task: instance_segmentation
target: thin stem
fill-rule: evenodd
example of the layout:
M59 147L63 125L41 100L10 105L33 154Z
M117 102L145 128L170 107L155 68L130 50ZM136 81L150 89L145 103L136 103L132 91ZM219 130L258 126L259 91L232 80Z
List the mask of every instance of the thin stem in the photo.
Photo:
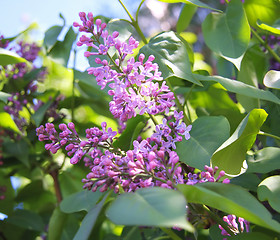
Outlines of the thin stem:
M218 216L211 211L206 205L202 205L204 210L208 213L213 220L224 228L226 232L232 236L234 236L234 234L230 229L227 223L224 221Z
M184 110L184 107L181 105L179 100L176 94L175 93L173 88L170 82L168 81L170 80L166 80L166 82L171 91L174 93L175 101L176 104L179 110L183 112L184 117L184 121L187 125L191 124L191 123Z
M62 196L61 190L58 178L58 169L56 169L48 173L52 176L54 183L54 185L57 201L59 204L62 200L63 199Z
M135 21L133 17L125 6L122 2L121 0L118 0L119 2L122 6L128 15L132 22L136 22Z
M148 114L151 119L155 125L155 126L159 124L158 123L154 116L150 114Z
M138 7L136 14L136 20L138 23L138 18L141 6L142 6L145 1L146 0L142 0Z
M188 108L187 102L191 94L193 89L194 89L195 85L196 84L193 84L190 89L186 97L185 98L184 104L183 105L183 109L185 105L186 107L188 112L188 116L191 123L192 123L190 112L189 107Z
M169 228L165 228L161 227L160 229L167 234L174 240L182 240L179 236L170 229Z
M135 29L141 38L144 43L147 44L148 42L145 36L141 30L140 28L137 20L135 20L128 10L122 2L121 0L118 0L119 2L122 6L128 15L131 20L131 24ZM139 8L142 4L142 1L140 5ZM139 10L138 8L137 13Z
M76 48L74 48L74 53L73 68L73 72L72 87L72 92L71 107L71 120L72 122L74 121L74 117L75 101L75 76L74 72L76 64Z
M280 137L272 134L267 133L260 131L259 131L258 135L263 135L264 136L271 137L280 141Z
M277 61L280 63L280 58L273 50L259 35L255 30L251 28L251 30L253 34L260 42L268 51L275 59Z

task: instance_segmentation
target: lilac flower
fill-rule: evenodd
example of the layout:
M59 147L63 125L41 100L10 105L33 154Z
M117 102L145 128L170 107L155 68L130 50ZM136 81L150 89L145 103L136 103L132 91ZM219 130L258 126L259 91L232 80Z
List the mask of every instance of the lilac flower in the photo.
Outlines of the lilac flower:
M228 216L224 216L223 219L228 225L230 230L231 231L236 235L245 231L248 232L250 231L249 224L249 222L244 219L240 217L237 218L235 215L226 215ZM222 235L226 236L230 236L230 235L220 224L219 227L222 231L221 232ZM226 238L224 238L224 240L228 239ZM237 221L235 220L238 220L238 224Z

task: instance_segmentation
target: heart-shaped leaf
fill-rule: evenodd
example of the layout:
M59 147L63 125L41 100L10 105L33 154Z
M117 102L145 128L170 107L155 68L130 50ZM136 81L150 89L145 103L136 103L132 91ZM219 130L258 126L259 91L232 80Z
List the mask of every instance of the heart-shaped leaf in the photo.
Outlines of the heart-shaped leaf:
M247 49L250 39L250 27L246 17L246 15L240 0L231 0L228 5L227 9L225 13L211 13L207 16L202 25L202 29L206 44L208 45L210 49L235 64L235 65L239 70L242 57Z
M221 145L216 151L213 155L211 161L212 166L218 166L222 170L224 170L227 174L232 175L239 175L242 171L243 165L244 159L245 161L247 151L251 148L255 141L257 135L262 125L266 119L267 113L262 109L254 109L244 118L230 138Z
M228 122L225 117L217 116L207 116L198 118L192 125L192 129L190 133L191 137L188 141L184 139L182 142L177 143L177 153L181 161L193 167L203 170L205 165L210 165L210 160L212 155L219 147L229 136L230 127Z
M199 81L193 78L192 74L191 65L188 54L187 48L183 41L181 41L180 37L173 32L165 32L161 33L150 39L149 43L140 49L140 53L144 53L147 56L151 55L151 54L155 56L155 60L159 66L159 71L161 71L164 79L171 77L175 77L187 80L198 85L202 85Z
M261 201L268 201L271 207L275 210L279 212L280 212L280 175L275 175L277 176L272 176L267 178L260 183L258 187L257 194L258 192L258 197L260 200Z

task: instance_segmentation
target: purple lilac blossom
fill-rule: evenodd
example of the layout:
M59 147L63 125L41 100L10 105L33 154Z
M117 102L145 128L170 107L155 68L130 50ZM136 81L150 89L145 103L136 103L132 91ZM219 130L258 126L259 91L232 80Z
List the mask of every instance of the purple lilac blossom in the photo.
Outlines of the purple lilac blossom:
M168 113L170 107L174 106L174 95L163 80L157 64L153 62L155 58L152 54L145 60L145 54L140 54L136 62L134 57L129 57L140 44L131 36L127 42L123 42L118 39L119 33L114 31L111 36L106 29L106 24L99 19L94 20L91 12L87 15L81 11L80 16L82 25L74 21L74 27L79 27L79 32L91 33L94 37L81 36L77 44L79 46L85 45L96 50L92 52L85 51L85 56L88 57L92 55L109 55L110 62L96 57L94 62L102 66L96 67L91 67L86 71L96 77L97 84L103 89L108 85L110 89L107 93L114 98L109 104L109 108L114 117L119 119L124 122L138 114L142 115L146 113L153 115L164 112ZM108 54L109 48L114 48L118 56L115 60ZM153 81L162 81L161 84Z
M59 127L62 132L58 133L55 129L53 124L48 123L44 126L40 126L37 130L37 135L40 141L48 140L52 142L45 145L46 149L55 154L63 146L71 158L70 162L75 165L83 158L84 163L90 170L87 176L82 180L86 189L94 191L98 189L103 192L110 188L117 193L121 189L126 192L134 191L139 188L151 187L156 186L168 188L174 188L178 184L188 184L192 185L201 182L212 181L218 181L225 175L224 171L220 171L219 176L215 178L218 168L205 167L205 172L197 173L187 173L183 171L177 153L174 151L176 147L175 143L182 140L182 137L189 138L188 133L190 129L186 125L182 123L182 113L174 112L175 121L168 121L164 119L164 123L156 126L156 131L150 138L135 140L133 143L133 149L126 151L122 151L113 147L113 143L116 133L111 128L107 128L105 121L101 124L102 130L95 128L86 129L86 140L81 140L77 133L73 124L69 122L68 127L64 124L60 124ZM223 180L227 184L230 180Z
M239 217L238 218L234 215L226 215L228 216L224 216L223 219L228 225L230 230L236 235L245 231L248 232L250 231L250 226L249 228L250 223L243 218ZM222 230L221 233L224 236L230 236L230 235L220 224L219 227ZM227 240L227 238L222 239L225 240ZM237 222L236 220L238 220L238 224Z

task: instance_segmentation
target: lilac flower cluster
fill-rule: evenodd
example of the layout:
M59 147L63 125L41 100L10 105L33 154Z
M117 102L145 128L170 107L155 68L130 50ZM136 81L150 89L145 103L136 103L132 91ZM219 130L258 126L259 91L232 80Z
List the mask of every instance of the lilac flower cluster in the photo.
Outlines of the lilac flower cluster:
M243 230L246 230L246 232L249 232L250 228L250 226L249 228L250 223L244 219L240 217L238 217L238 219L239 225L237 222L237 217L234 215L226 215L228 216L224 216L223 219L228 225L231 231L236 235L245 231ZM230 235L220 224L219 227L222 230L221 233L224 236L230 236ZM225 240L227 240L227 238L222 239Z
M74 21L74 27L79 27L80 32L90 33L93 36L89 37L82 35L77 43L78 46L85 45L95 50L91 52L86 51L84 56L88 57L94 55L107 55L109 62L105 59L95 58L95 63L102 66L96 67L89 67L88 73L94 75L98 84L103 90L107 85L111 88L107 93L114 98L110 103L110 110L114 117L119 119L124 122L138 114L142 115L146 113L153 115L164 112L168 112L170 107L174 106L174 94L169 89L165 81L162 81L161 73L158 69L158 65L152 61L156 58L151 54L145 62L145 54L140 54L136 62L134 57L127 58L129 55L133 54L135 49L139 47L139 42L132 37L129 38L128 42L123 42L118 39L119 33L114 31L111 36L106 29L106 23L102 23L100 19L93 20L92 12L87 15L81 11L80 16L82 25ZM114 48L117 56L114 60L108 53L110 48ZM163 83L154 82L154 80L159 81Z
M168 188L175 188L176 184L188 184L192 185L201 182L212 181L218 181L226 174L221 170L217 178L213 177L217 172L218 168L205 167L205 173L204 171L199 174L184 171L179 161L179 157L175 151L176 147L175 143L182 140L182 135L188 140L190 137L189 132L192 128L185 125L182 121L182 112L178 113L174 112L175 121L168 122L165 118L162 124L157 125L155 132L150 138L133 142L133 149L126 151L114 148L113 143L116 133L110 128L106 129L106 123L102 122L102 130L95 128L86 129L86 140L81 140L76 131L73 123L69 123L68 127L64 124L60 124L59 127L62 132L58 133L55 129L53 124L48 123L44 126L40 126L37 130L37 134L40 141L44 141L48 140L52 142L45 145L46 149L54 153L63 146L71 158L70 163L75 164L83 158L85 165L90 171L86 178L82 180L84 184L84 188L94 191L98 189L103 192L110 188L116 192L123 191L127 192L134 191L139 188L158 186ZM228 178L222 181L228 183Z
M40 52L40 47L35 43L26 43L22 41L21 40L18 44L10 48L9 49L9 50L14 51L21 57L32 63L34 62L38 55L39 50ZM26 63L18 63L16 64L15 64L11 67L10 65L4 67L6 73L6 77L9 78L18 79L16 78L21 78L30 70ZM8 46L6 43L5 45L6 49Z
M18 64L4 66L2 70L5 72L5 76L10 80L8 83L14 82L12 86L14 92L9 93L12 95L8 98L8 103L4 106L4 110L9 113L20 131L23 133L26 126L29 124L28 121L21 113L24 109L28 109L31 114L37 111L37 110L45 103L41 101L36 99L36 94L38 83L44 81L47 71L45 68L41 68L38 72L22 89L14 88L14 86L17 86L17 81L25 77L25 75L29 73L38 69L33 62L37 59L40 48L37 44L33 43L24 43L23 40L9 48L10 51L15 51L18 55L27 60L31 63L33 63L31 67L24 63L16 63ZM47 110L45 115L47 118L52 117L54 120L63 117L57 110L58 102L62 100L65 97L59 96L53 103L51 107ZM12 137L20 138L20 135L17 135L11 132L9 132ZM4 47L8 48L7 43ZM4 88L5 91L5 85Z

